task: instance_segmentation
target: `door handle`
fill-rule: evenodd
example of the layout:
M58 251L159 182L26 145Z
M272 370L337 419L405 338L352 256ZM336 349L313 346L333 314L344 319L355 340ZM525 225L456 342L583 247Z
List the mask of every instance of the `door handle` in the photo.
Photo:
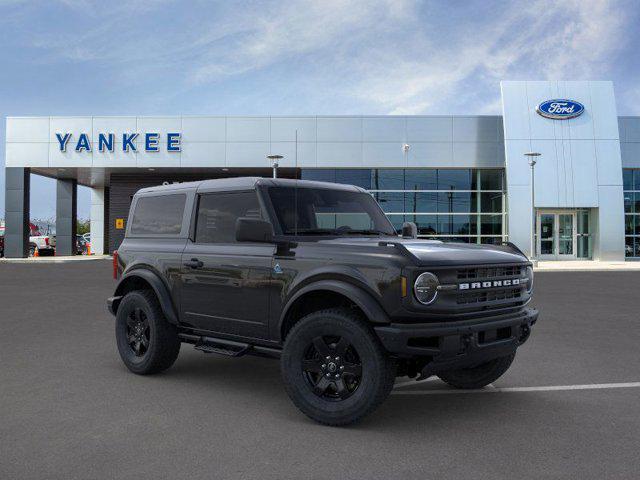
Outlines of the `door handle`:
M203 267L204 263L196 258L193 258L189 261L184 262L184 266L195 269Z

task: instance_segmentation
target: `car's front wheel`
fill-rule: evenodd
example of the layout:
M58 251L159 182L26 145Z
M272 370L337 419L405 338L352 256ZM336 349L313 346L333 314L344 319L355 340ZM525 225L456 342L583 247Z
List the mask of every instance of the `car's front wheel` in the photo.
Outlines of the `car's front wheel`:
M131 291L124 296L118 307L116 318L116 337L118 349L121 357L128 369L137 374L154 374L165 370L173 365L179 353L181 343L178 337L177 328L167 321L153 292L148 290Z
M281 359L281 368L286 390L295 405L304 413L315 421L330 425L344 425L356 422L379 406L387 397L393 386L395 375L395 366L366 322L353 312L345 309L331 309L311 313L296 323L286 338Z
M482 364L469 368L463 368L440 373L438 377L451 386L462 389L477 389L488 385L502 376L508 369L512 363L515 357L515 353L494 359Z

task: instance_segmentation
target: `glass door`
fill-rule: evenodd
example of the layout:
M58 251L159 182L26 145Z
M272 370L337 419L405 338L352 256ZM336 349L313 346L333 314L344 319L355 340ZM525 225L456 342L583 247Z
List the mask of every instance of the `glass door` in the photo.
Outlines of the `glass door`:
M557 221L558 249L557 256L561 259L567 259L568 257L575 258L575 224L576 226L575 217L575 212L571 213L566 213L556 214Z
M536 220L537 229L537 246L536 244L539 260L568 260L576 258L577 228L576 215L576 211L538 211Z
M542 259L549 259L549 257L555 257L555 236L554 231L555 215L551 213L540 213L538 216L538 239L539 237L538 247L539 257Z

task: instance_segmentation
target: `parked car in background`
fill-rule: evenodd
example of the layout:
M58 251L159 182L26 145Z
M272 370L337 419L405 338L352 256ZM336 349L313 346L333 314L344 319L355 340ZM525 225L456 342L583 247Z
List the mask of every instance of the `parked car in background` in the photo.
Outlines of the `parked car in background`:
M29 253L29 256L33 256L37 248L39 255L49 255L51 256L55 254L55 246L56 244L55 235L51 235L50 232L42 233L37 225L30 223Z
M0 226L0 258L4 257L4 238L5 228L4 226Z
M78 255L86 255L88 252L88 243L84 236L85 235L77 235L76 238L76 250Z

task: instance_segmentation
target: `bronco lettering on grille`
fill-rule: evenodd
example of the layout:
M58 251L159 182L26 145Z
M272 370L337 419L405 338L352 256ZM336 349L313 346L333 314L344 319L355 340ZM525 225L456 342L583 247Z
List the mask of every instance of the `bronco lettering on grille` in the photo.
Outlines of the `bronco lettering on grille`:
M517 278L513 279L509 279L477 282L461 283L457 286L459 290L467 290L489 288L497 287L514 286L520 285L520 279Z

